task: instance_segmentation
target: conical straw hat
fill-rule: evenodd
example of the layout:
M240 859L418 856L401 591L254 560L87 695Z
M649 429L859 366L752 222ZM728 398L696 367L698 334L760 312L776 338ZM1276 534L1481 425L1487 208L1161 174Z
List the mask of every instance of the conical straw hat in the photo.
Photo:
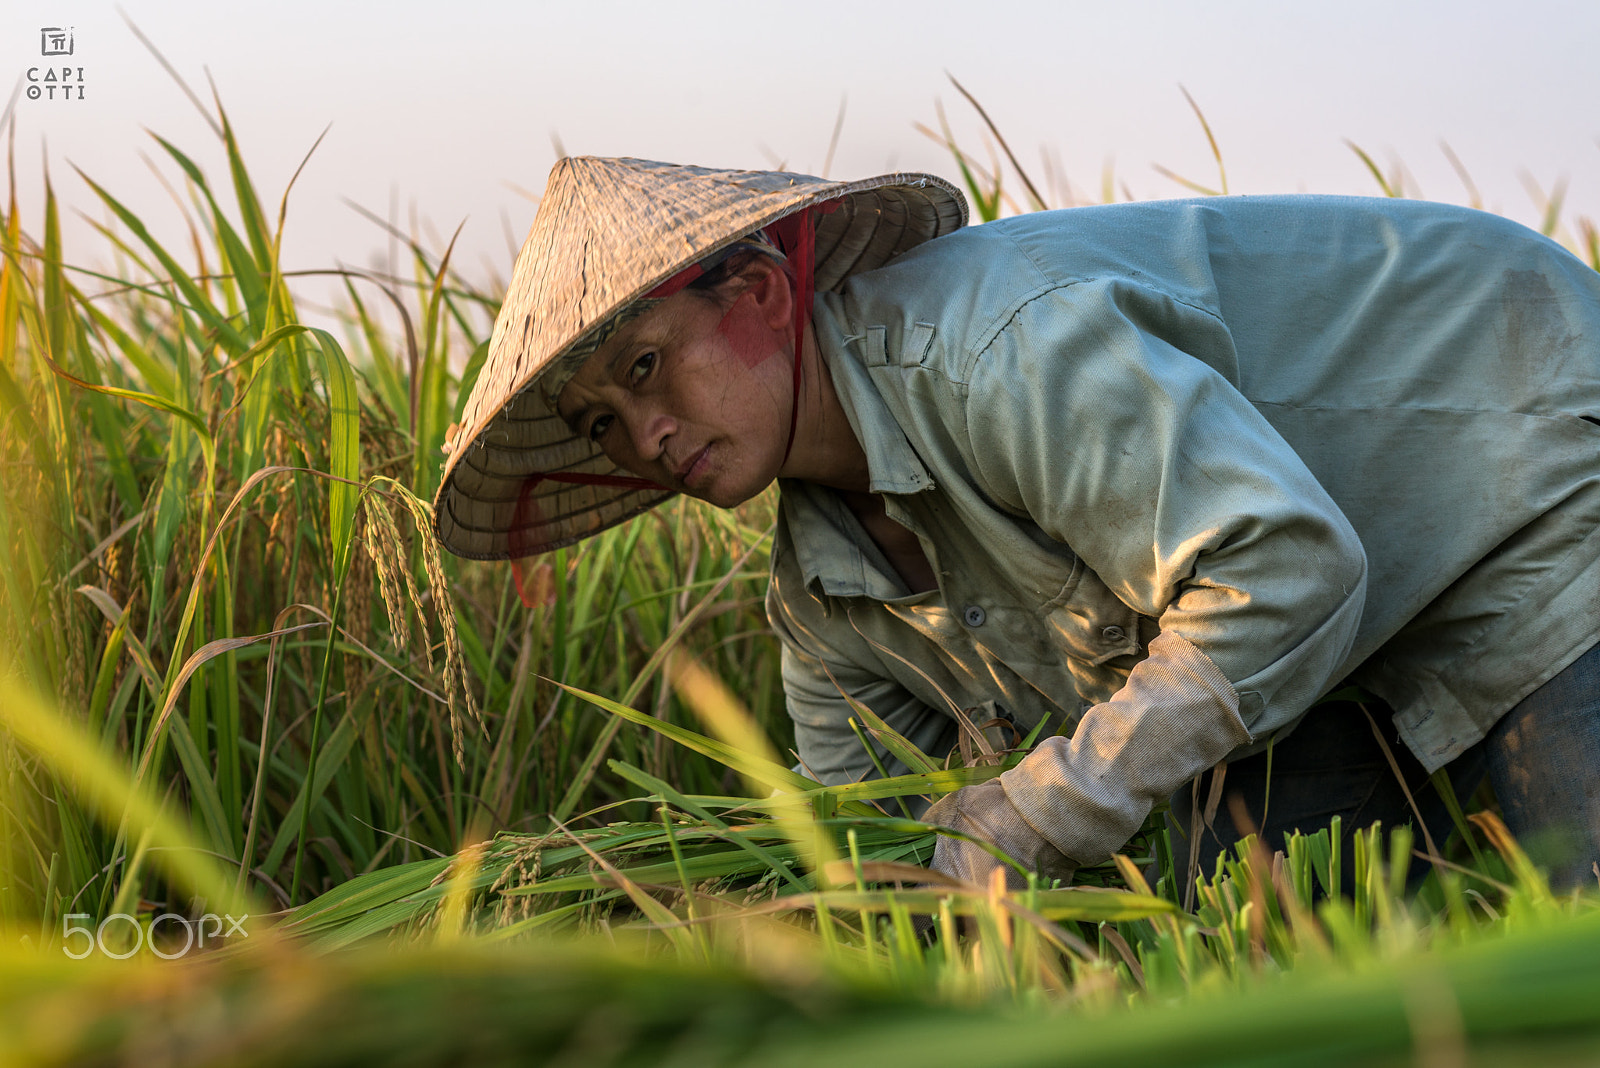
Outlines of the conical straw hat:
M836 289L850 275L880 266L903 251L961 227L968 220L965 200L951 184L928 174L894 174L853 182L836 182L794 173L715 170L640 160L579 157L557 161L497 319L485 364L465 407L434 504L435 528L443 546L460 555L478 559L510 559L570 545L644 511L672 495L664 488L551 481L544 476L623 476L594 442L575 435L551 407L554 398L603 336L619 311L687 267L746 236L814 204L835 200L838 206L815 224L815 290Z

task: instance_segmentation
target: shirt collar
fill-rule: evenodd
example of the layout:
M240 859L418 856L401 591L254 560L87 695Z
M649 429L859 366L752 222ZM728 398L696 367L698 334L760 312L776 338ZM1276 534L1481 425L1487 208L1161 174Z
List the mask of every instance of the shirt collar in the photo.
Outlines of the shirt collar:
M825 296L815 302L812 320L819 353L827 365L837 397L869 460L869 488L874 493L911 494L934 488L934 482L880 393L879 386L862 358L868 332L853 327Z
M906 590L888 562L845 503L831 490L814 484L787 479L780 482L782 523L777 550L792 553L807 589L814 597L868 597L882 602L906 597Z
M901 580L843 501L825 487L789 480L781 481L783 522L788 529L789 543L808 590L815 595L864 596L883 601L903 599L908 595ZM819 351L829 370L836 395L867 457L870 492L899 495L918 493L933 489L934 481L882 397L878 385L858 354L865 334L855 331L821 299L815 301L812 321Z

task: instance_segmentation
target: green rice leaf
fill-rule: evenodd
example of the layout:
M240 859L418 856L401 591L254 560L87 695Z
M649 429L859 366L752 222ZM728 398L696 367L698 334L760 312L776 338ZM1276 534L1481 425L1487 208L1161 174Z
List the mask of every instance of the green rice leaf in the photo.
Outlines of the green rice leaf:
M555 680L547 680L569 693L625 720L658 733L693 751L700 753L773 789L789 792L809 792L817 785L814 781L781 766L743 753L726 744L669 722L661 720L621 703Z
M224 255L226 264L244 299L250 322L259 330L265 327L265 312L268 294L266 280L261 269L222 211L200 169L179 148L152 132L153 137L175 161L200 191L210 206L214 234Z
M197 314L230 354L240 353L249 348L249 343L204 294L182 266L155 240L142 221L107 191L80 170L80 176L128 229L134 233L157 258L170 280L182 295L190 308Z
M329 439L330 474L336 477L328 483L330 545L333 552L335 581L341 584L349 566L359 488L354 484L359 478L359 406L355 378L349 362L338 342L324 330L313 328L310 332L316 340L323 359L324 382L327 388L330 416Z
M821 906L833 909L886 912L895 904L916 913L936 914L946 902L956 915L975 916L990 908L988 892L941 889L855 890L835 890L778 898L766 906L757 906L756 911L813 910ZM1054 921L1103 922L1125 922L1181 913L1177 906L1162 898L1119 891L1083 888L1037 891L1032 910Z

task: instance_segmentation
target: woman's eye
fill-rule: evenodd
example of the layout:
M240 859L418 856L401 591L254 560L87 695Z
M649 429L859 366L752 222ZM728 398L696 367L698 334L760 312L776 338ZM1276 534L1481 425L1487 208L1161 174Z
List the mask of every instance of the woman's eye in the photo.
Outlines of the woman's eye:
M642 354L631 366L629 372L629 378L630 384L636 384L644 379L652 371L657 359L657 354L653 351L649 351Z
M588 436L591 440L598 441L608 429L614 417L610 415L599 415L591 422L588 429Z

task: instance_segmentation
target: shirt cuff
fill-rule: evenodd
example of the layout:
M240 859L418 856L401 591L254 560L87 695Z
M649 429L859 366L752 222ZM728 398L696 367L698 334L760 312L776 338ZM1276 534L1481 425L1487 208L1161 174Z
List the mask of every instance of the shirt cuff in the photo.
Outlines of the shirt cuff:
M1239 714L1238 692L1208 656L1182 636L1165 631L1148 643L1149 656L1133 669L1126 684L1110 700L1086 711L1072 738L1048 738L1014 768L999 777L1008 799L1025 821L1065 855L1081 865L1103 862L1136 832L1157 800L1167 797L1181 784L1252 739Z

